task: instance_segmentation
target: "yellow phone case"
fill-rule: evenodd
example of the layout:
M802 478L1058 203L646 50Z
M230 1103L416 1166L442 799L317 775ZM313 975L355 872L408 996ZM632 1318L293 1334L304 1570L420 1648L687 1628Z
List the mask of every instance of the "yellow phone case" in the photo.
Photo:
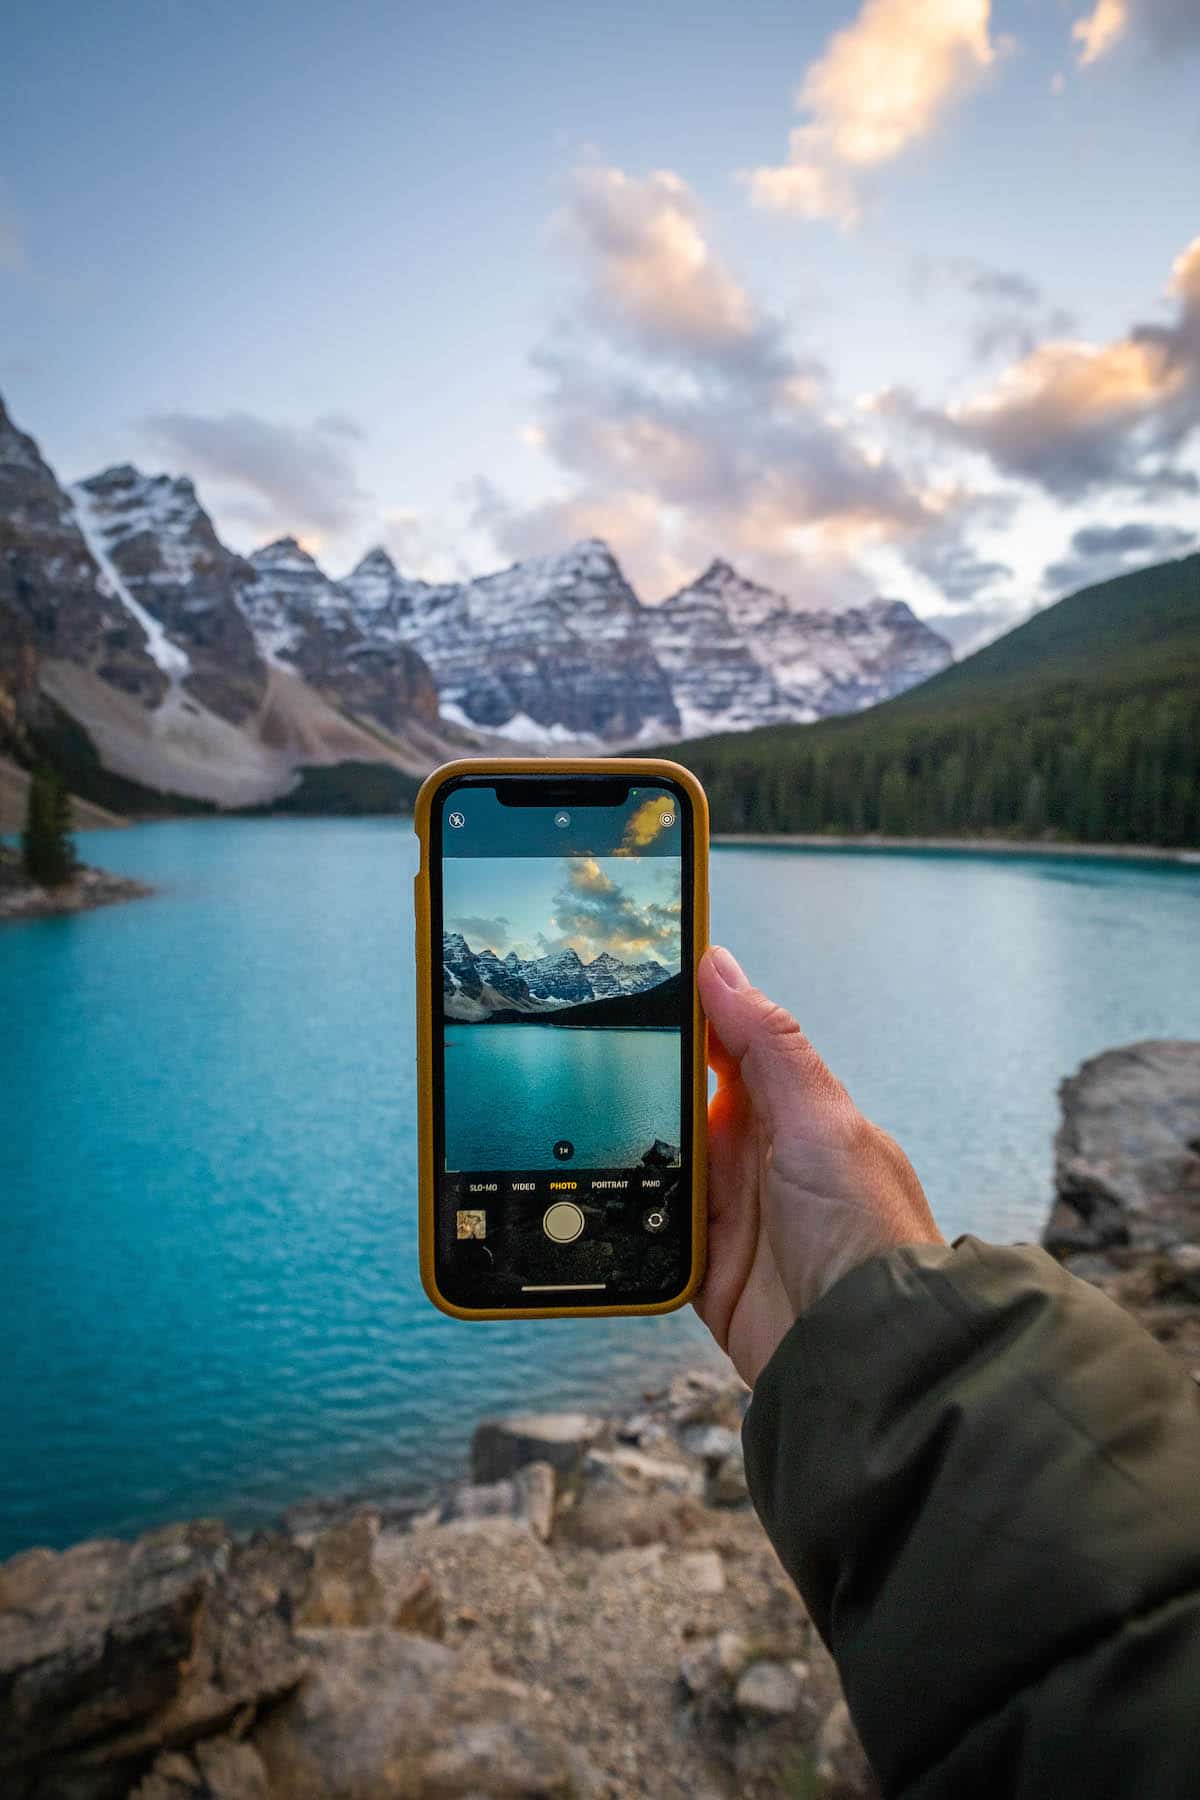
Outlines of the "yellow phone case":
M420 1274L427 1297L443 1312L459 1319L583 1317L667 1313L685 1305L699 1289L705 1271L707 1226L706 1155L707 1082L706 1024L693 983L692 1265L684 1289L664 1303L538 1308L465 1308L447 1299L437 1287L434 1249L436 1176L433 1111L433 1072L434 1060L432 986L435 963L431 941L430 818L435 797L446 782L465 775L576 774L631 775L650 783L656 778L670 779L688 793L693 811L693 954L697 964L708 942L708 806L703 788L690 771L670 761L650 758L547 759L482 757L455 760L434 771L423 783L414 806L414 826L420 845L420 870L415 880Z

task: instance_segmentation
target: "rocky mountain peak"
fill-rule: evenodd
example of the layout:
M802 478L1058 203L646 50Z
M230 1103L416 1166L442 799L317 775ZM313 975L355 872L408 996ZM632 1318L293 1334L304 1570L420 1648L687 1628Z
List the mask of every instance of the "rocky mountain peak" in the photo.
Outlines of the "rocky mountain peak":
M427 592L427 584L406 578L399 573L391 556L383 546L376 546L365 554L351 572L337 584L361 626L371 634L399 641L407 635L404 628L413 610L414 596Z
M17 426L6 409L2 396L0 396L0 466L34 472L40 477L43 473L56 486L53 476L41 457L36 441Z
M137 485L145 479L134 464L126 462L121 464L111 465L82 481L78 485L86 488L89 492L98 493L118 492Z
M597 575L615 573L624 580L618 560L611 548L605 540L597 537L590 537L575 541L559 559L564 566Z
M724 559L719 557L713 559L692 585L698 588L720 587L729 582L741 579L730 563Z
M646 613L608 546L600 539L584 539L560 553L533 557L475 580L437 587L397 580L394 601L394 625L418 648L434 672L440 690L442 716L461 725L503 735L525 745L571 743L621 744L659 741L678 732L679 716L667 679L650 646Z
M289 534L276 539L252 552L249 559L257 570L283 572L291 571L316 574L332 587L316 560L300 543L296 537Z
M563 551L532 556L493 574L478 577L468 585L479 594L491 592L518 602L535 600L545 593L566 588L582 592L602 589L626 596L635 607L639 604L611 548L600 538L578 540Z
M72 490L79 522L100 564L124 601L148 629L150 649L162 669L218 717L239 725L254 716L265 692L267 670L239 604L239 591L252 575L247 563L222 544L188 477L145 473L129 462L108 468L78 483Z
M898 626L921 625L921 621L916 616L907 602L901 599L878 596L867 602L862 610L869 616L874 616L884 623Z
M18 428L0 401L0 512L7 554L0 559L0 632L11 617L13 641L26 644L30 659L22 678L24 686L38 678L35 666L42 657L81 668L148 707L156 706L168 686L167 678L150 647L148 630L93 552L71 500L40 453L36 441Z
M437 692L429 670L417 650L381 616L391 587L400 580L383 550L363 560L375 564L363 574L361 565L343 584L332 581L292 534L256 549L250 559L253 577L241 594L241 606L266 654L273 661L299 672L313 687L342 706L395 732L414 716L434 723L437 717Z
M114 465L77 483L72 491L78 503L84 502L90 515L102 526L108 550L142 532L155 539L166 566L175 550L173 575L182 581L190 578L191 568L186 554L181 561L177 551L187 541L210 555L215 549L222 550L210 517L199 502L193 482L187 476L149 475L130 463Z
M352 571L352 577L360 577L366 575L379 575L393 577L399 573L389 552L381 545L377 545L365 553Z

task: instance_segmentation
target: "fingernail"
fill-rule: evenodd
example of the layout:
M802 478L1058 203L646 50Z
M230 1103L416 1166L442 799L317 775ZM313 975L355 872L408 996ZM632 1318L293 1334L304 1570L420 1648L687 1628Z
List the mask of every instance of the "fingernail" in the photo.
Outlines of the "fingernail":
M742 990L750 986L749 981L737 960L730 951L719 945L710 947L709 952L710 961L724 983L732 989Z

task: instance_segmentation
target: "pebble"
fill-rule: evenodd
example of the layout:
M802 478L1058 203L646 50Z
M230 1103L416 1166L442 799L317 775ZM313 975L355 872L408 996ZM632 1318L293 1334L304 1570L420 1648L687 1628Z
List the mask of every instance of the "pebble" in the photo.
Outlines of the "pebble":
M681 1585L689 1592L701 1595L719 1595L725 1591L725 1574L723 1560L715 1549L685 1553L680 1558Z
M743 1713L770 1718L781 1718L793 1715L800 1707L803 1697L803 1684L793 1665L778 1662L760 1661L752 1665L738 1680L735 1692L736 1705Z

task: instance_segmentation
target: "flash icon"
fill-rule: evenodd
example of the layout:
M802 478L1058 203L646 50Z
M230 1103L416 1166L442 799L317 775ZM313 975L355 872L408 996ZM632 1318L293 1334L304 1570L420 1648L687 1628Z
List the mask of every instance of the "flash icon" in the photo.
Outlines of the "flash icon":
M448 816L448 824L453 828L462 828L465 824L465 814L457 812L451 812Z

